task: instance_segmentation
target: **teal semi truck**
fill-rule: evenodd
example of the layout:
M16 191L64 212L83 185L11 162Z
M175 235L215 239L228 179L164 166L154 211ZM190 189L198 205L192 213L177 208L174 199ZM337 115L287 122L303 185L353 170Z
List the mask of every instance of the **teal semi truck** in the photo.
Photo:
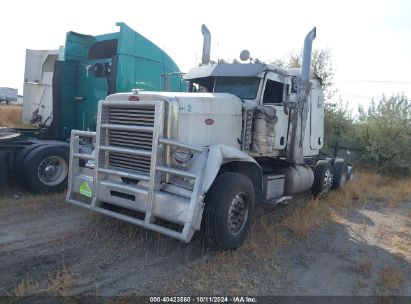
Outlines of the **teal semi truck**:
M51 62L44 61L40 72L30 70L31 65L26 60L25 83L25 95L43 99L32 113L32 121L37 123L38 129L16 129L0 128L0 184L6 184L9 175L15 176L18 181L32 190L42 192L58 191L65 188L67 179L70 131L74 129L95 131L98 101L113 93L122 92L129 92L135 89L146 91L160 91L166 88L171 91L186 91L186 83L182 80L180 70L173 60L160 48L124 23L117 23L118 32L94 36L68 32L63 54ZM47 82L48 78L51 86L51 94L45 94L46 90L39 89L42 81ZM49 108L49 112L43 111Z

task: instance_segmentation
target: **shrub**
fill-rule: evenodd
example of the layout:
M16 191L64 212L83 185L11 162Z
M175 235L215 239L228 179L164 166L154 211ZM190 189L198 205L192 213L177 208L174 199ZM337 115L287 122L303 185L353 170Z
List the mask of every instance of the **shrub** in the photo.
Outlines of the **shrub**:
M346 146L350 144L352 136L351 135L353 131L353 124L352 113L348 108L348 104L344 104L340 99L337 103L328 102L325 104L325 108L324 127L325 131L324 138L325 147L330 154L334 145L338 142L338 146Z
M358 145L364 148L361 159L364 166L376 169L379 172L386 172L401 175L408 173L411 166L411 103L403 94L389 97L384 96L379 100L377 104L373 101L366 112L361 106L359 109L360 116L358 121L354 125L353 145Z

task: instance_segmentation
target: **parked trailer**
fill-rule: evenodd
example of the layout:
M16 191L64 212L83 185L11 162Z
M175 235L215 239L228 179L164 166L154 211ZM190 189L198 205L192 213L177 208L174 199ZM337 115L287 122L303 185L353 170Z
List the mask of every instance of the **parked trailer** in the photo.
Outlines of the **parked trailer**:
M11 102L17 102L17 93L18 93L17 89L6 87L0 87L0 104L4 102L8 105Z
M348 164L343 160L317 160L324 141L324 98L319 79L310 72L312 42L316 35L316 28L308 33L304 45L303 65L301 69L282 69L274 65L257 62L242 64L210 63L210 46L211 36L207 28L203 25L204 43L202 64L188 72L185 78L189 83L189 93L139 92L113 94L100 101L96 132L72 131L71 140L69 178L67 201L90 210L159 232L189 243L195 231L199 231L202 225L208 244L221 249L236 249L243 241L250 227L256 203L279 204L287 201L297 194L310 191L315 195L322 195L334 188L343 188L348 176ZM95 144L93 152L82 153L82 143L87 139ZM250 60L248 51L240 55L245 62Z
M22 120L24 124L37 123L44 124L45 127L49 127L52 121L51 119L46 119L52 116L53 108L52 83L55 62L59 60L64 60L64 46L59 49L53 50L35 50L27 49L26 53L24 79L23 96L24 94L23 105Z
M128 91L137 88L148 91L163 90L166 84L173 91L186 90L185 82L181 80L179 69L172 59L161 49L144 37L123 23L117 23L118 32L94 36L68 32L63 52L43 51L28 51L26 58L25 85L25 106L24 117L26 121L30 117L31 122L38 125L38 129L0 129L0 166L5 174L1 175L0 185L5 184L8 175L14 175L20 183L35 191L46 192L63 190L67 185L70 131L74 129L92 131L96 129L98 101L113 93ZM89 149L90 143L82 148Z

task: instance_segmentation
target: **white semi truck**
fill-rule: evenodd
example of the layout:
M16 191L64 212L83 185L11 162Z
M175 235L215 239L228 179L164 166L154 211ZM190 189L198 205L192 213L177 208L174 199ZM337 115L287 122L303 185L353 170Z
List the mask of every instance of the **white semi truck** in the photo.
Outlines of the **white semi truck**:
M138 92L114 94L99 102L97 132L72 131L67 202L189 242L195 232L202 229L209 244L220 249L233 249L241 245L249 229L257 203L282 204L299 193L310 192L317 196L344 185L348 177L348 166L343 159L320 159L319 153L324 141L324 100L320 82L310 71L312 42L316 34L315 27L305 38L302 68L287 70L250 60L248 52L242 52L241 58L250 63L210 63L210 33L203 25L204 44L202 64L188 72L185 78L189 84L189 93L157 92ZM93 149L84 149L83 144L93 142Z

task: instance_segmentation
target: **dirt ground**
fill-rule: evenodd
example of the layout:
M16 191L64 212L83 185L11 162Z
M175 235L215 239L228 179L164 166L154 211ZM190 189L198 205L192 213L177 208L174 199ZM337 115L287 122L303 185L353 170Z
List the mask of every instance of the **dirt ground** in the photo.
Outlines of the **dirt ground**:
M284 207L259 206L252 229L244 245L236 251L219 252L207 249L200 234L189 245L117 220L95 214L64 202L64 193L46 196L30 194L12 184L0 197L0 296L6 296L11 300L18 300L30 295L56 295L63 298L72 295L236 295L411 295L411 181L405 181L387 195L374 193L398 183L361 175L346 192L336 192L321 200L303 200Z

